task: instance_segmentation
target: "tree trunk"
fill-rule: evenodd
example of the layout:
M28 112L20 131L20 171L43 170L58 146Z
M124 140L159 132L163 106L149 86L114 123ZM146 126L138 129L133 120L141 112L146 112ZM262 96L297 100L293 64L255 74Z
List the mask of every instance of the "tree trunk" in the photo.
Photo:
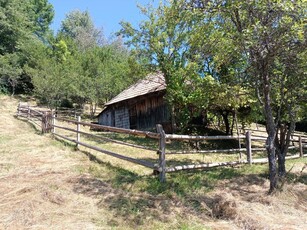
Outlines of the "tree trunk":
M278 160L278 175L279 177L283 177L286 175L285 158L286 154L287 154L290 142L291 136L295 129L295 118L294 120L295 115L292 114L290 125L289 127L285 124L283 124L279 125L280 134L279 135L279 142L278 140L278 136L276 137L276 141Z
M228 118L229 112L227 111L222 111L221 113L225 126L226 131L226 135L230 135L230 124Z
M93 119L96 112L97 104L96 102L90 102L90 113L91 119Z
M270 184L270 188L269 192L271 193L274 192L277 187L277 180L278 180L277 176L276 159L274 141L274 136L273 139L271 135L267 138L266 147L268 156L269 166L269 174Z
M279 124L278 127L276 134L275 140L276 154L278 157L278 175L279 177L283 177L285 174L285 164L286 146L286 137L287 129L286 125L282 124Z
M286 174L285 159L286 154L281 152L278 155L278 176L280 177L284 177Z
M231 127L230 134L233 135L234 126L236 117L236 115L235 111L232 111L232 122Z
M264 103L264 111L266 119L266 128L268 135L268 137L266 141L266 147L268 156L269 166L269 170L270 188L269 193L271 193L275 191L277 187L277 180L278 182L276 163L276 152L275 144L276 132L277 132L272 109L271 101L271 97L270 78L268 74L269 73L264 72L262 78L263 76L263 81L264 85L263 89Z

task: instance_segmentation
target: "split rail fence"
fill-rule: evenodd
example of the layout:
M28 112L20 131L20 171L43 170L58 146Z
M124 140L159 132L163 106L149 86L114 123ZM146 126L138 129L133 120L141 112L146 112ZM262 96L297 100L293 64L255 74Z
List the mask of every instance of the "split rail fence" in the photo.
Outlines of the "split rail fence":
M263 142L262 146L264 145L266 138L264 134L258 135L264 131L258 130L248 130L245 135L233 136L195 136L171 134L166 134L163 129L162 125L157 124L157 132L134 130L105 126L86 122L82 122L79 115L76 120L62 117L58 117L54 111L39 110L38 108L19 104L17 110L17 117L21 117L25 118L42 129L42 133L46 133L51 132L56 137L75 143L77 147L81 146L136 164L152 169L158 175L161 182L166 181L166 173L174 172L183 170L202 169L206 169L221 166L232 166L242 164L264 163L268 162L267 158L257 158L253 159L253 152L259 152L267 150L263 147L259 147L259 142ZM87 138L82 138L85 141L81 141L81 135L85 137L90 137L118 144L151 151L158 154L158 158L154 164L148 160L138 159L116 152L104 149L85 142ZM182 165L168 166L166 156L169 155L209 154L212 153L231 153L238 154L238 161L217 162L195 163ZM214 140L235 140L239 143L237 149L226 149L196 150L192 149L177 151L167 150L167 145L173 141L186 142L204 142ZM81 130L81 126L88 127L93 130L100 130L114 133L118 133L141 137L145 137L153 140L157 142L157 148L150 147L126 142L95 134L91 132L86 132ZM294 134L291 139L292 145L288 149L295 149L299 154L287 155L285 159L290 159L304 157L304 149L307 148L307 135L301 133L299 134ZM58 130L75 133L73 138L62 133ZM69 124L74 125L74 128L63 126L63 124ZM258 144L254 144L256 141Z

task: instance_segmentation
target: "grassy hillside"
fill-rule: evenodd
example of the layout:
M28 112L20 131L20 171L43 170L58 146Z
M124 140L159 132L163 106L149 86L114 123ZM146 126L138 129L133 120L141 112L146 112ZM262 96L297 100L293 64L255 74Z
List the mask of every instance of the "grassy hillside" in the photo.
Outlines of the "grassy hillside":
M235 168L223 168L206 171L183 172L168 175L166 184L160 184L151 173L140 170L132 170L119 166L124 163L101 154L97 154L89 160L88 153L84 151L75 151L74 147L52 139L51 135L41 135L39 130L24 121L14 118L18 100L5 96L0 97L0 229L184 229L306 229L307 199L307 171L306 167L307 159L292 160L287 162L287 167L290 172L281 191L271 196L267 195L269 183L266 177L267 165Z

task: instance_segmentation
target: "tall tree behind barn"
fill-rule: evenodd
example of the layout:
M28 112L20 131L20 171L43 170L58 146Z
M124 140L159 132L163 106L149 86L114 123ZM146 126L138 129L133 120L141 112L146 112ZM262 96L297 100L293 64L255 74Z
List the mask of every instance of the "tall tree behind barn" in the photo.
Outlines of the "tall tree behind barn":
M156 73L154 74L150 74L144 79L140 80L135 84L131 86L106 103L104 109L98 116L98 120L99 124L104 125L122 128L144 130L148 130L155 129L157 123L163 124L167 130L170 125L170 117L165 99L164 98L166 91L166 86L164 76L160 73Z

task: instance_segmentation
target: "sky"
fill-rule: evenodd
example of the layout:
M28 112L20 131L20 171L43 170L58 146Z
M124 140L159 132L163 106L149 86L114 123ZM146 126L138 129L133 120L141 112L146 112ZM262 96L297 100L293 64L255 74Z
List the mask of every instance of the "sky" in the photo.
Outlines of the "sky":
M53 5L55 12L54 20L51 26L55 33L59 30L61 25L61 21L65 18L66 14L74 10L78 10L83 11L88 10L96 27L100 29L102 28L105 36L109 37L116 32L120 30L119 21L127 21L137 26L140 21L145 18L141 13L136 4L145 5L153 2L155 6L158 4L159 0L49 0L49 3Z

